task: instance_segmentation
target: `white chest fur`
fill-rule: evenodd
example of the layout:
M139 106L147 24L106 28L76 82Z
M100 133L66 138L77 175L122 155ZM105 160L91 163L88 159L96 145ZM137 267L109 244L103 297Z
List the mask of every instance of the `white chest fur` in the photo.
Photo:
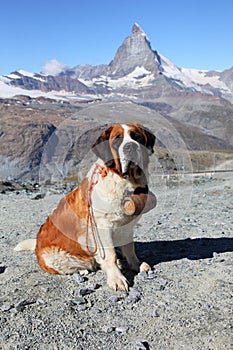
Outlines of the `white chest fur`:
M103 214L109 214L114 215L115 213L118 217L122 210L121 207L124 196L127 191L133 191L135 186L127 180L123 179L115 173L109 172L106 177L99 177L97 184L93 188L91 196L92 207L94 211L99 212Z

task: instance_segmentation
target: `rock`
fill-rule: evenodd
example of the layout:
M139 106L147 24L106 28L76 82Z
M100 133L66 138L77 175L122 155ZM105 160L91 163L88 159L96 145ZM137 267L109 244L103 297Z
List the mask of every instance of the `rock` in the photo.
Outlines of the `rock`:
M102 286L98 283L91 283L93 284L88 284L87 288L92 290L96 290Z
M94 292L94 290L86 287L82 288L81 288L77 290L77 293L82 296L84 296L90 294Z
M126 327L123 326L121 327L116 327L115 330L117 333L126 333L128 331L129 327L125 326Z
M140 297L136 295L129 295L126 299L127 302L130 303L134 304L135 303L139 301L140 299Z
M157 310L158 309L153 309L151 312L151 316L154 317L159 317L160 316Z
M141 294L138 290L134 288L130 288L129 294L126 299L126 301L130 303L134 303L138 302L141 298Z
M148 350L149 348L149 346L147 342L145 341L142 342L142 341L137 340L135 343L135 348L136 346L137 350Z
M38 194L34 197L30 198L33 200L37 200L42 199L44 198L46 194L44 193L40 193Z
M112 303L115 303L119 301L120 299L117 295L114 295L110 296L108 300Z
M70 309L76 311L74 310L81 311L83 310L78 308L81 306L86 306L85 303L86 305L86 300L84 298L80 297L81 298L76 298L68 300L66 303L67 305Z
M69 301L75 305L79 305L86 304L86 300L82 297L77 298L73 299L72 299Z
M83 276L78 273L76 273L72 275L72 279L76 282L78 283L82 283L86 280L84 276Z
M81 312L86 310L87 308L87 306L85 305L82 305L78 306L77 310Z
M1 340L3 341L7 341L9 339L10 335L8 332L4 332L0 337Z
M41 157L43 153L45 145L55 130L55 126L50 122L41 120L41 118L33 118L25 114L25 118L22 118L19 124L16 117L9 116L1 120L2 125L1 126L4 131L0 141L2 165L4 169L11 169L11 176L18 179L23 177L30 178L38 178L39 171L40 167ZM8 176L7 172L5 176Z
M114 327L110 326L104 326L103 328L102 326L102 331L105 333L110 333L114 331Z
M147 279L148 276L146 272L140 272L140 274L139 272L137 276L141 279Z
M93 307L92 310L93 313L95 314L99 314L103 311L95 307Z
M165 288L166 284L167 286L167 281L161 278L157 278L156 280L161 286Z
M134 295L140 297L141 295L141 291L140 293L137 289L133 288L130 288L129 293L130 295Z
M9 311L12 307L12 305L7 303L3 304L0 308L0 311L4 312Z
M6 268L6 266L0 266L0 274L5 272Z
M148 277L148 279L152 279L156 277L156 275L154 271L155 270L149 270L148 273L147 279Z

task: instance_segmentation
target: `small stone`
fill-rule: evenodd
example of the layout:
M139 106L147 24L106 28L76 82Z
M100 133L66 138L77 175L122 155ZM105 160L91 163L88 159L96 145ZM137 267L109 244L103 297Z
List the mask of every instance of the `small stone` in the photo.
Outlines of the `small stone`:
M81 312L81 311L85 311L87 308L87 306L85 305L81 305L79 306L78 306L77 310Z
M126 299L126 301L129 303L133 303L133 304L139 301L140 299L140 297L136 295L133 294L129 295Z
M148 350L149 348L149 346L147 342L145 341L142 342L142 341L137 340L135 343L135 348L136 346L137 350Z
M85 299L81 297L82 298L71 299L66 301L66 305L73 310L77 310L77 308L78 306L86 304L86 300Z
M79 298L72 299L71 302L75 305L79 305L86 304L86 300L82 297L77 297Z
M165 288L166 287L158 283L155 283L153 287L155 291L163 291Z
M134 303L138 302L141 298L141 291L140 293L137 289L133 288L130 288L129 294L126 299L126 301L130 303Z
M156 281L163 287L165 287L167 285L167 281L161 278L158 278Z
M38 194L34 197L30 198L33 200L37 200L42 199L44 198L46 194L44 193L40 193Z
M140 272L139 274L138 272L138 277L141 279L147 279L148 276L146 272Z
M90 294L94 292L94 290L89 288L81 288L77 290L78 294L82 296L84 296Z
M114 331L114 327L108 326L104 326L102 329L103 332L106 333L112 333L110 332Z
M120 299L117 295L114 295L110 296L108 300L113 303L115 303L119 301Z
M6 266L0 266L0 273L4 273L6 269Z
M218 256L219 255L215 252L213 252L213 258L217 258Z
M156 277L155 272L153 270L149 270L148 273L147 279L148 277L148 279L152 279Z
M95 314L99 314L103 311L102 310L94 307L93 309L92 307L92 312Z
M141 291L140 293L137 289L133 288L130 288L129 294L132 295L134 295L140 297L141 295Z
M116 327L115 330L116 332L121 333L126 333L127 332L129 328L127 327L121 326L123 327Z
M20 304L22 303L17 303L15 306L15 307L14 311L18 312L22 312L24 309L25 308L24 305Z
M7 303L4 304L0 307L0 311L4 312L9 311L12 307L13 306Z
M155 309L154 308L151 312L151 316L154 317L159 317L160 316L157 310Z
M2 341L7 341L10 337L9 333L6 332L4 333L0 336L0 338Z
M76 282L78 283L82 283L85 282L85 277L79 274L80 273L76 273L72 275L72 279Z
M94 283L90 284L86 287L89 289L95 290L101 287L101 285L97 283Z

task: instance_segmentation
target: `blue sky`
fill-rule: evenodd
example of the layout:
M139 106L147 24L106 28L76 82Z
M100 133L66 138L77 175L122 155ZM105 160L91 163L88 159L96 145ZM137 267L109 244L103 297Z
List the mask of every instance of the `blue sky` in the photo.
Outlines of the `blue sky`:
M137 22L147 35L153 48L172 61L179 67L223 70L233 66L233 0L212 1L208 0L169 0L165 1L149 0L98 0L94 1L86 0L5 0L1 2L0 12L0 74L8 74L14 70L21 69L33 72L40 72L44 64L50 60L55 59L71 67L79 64L88 63L94 65L110 62L119 46L130 33L134 22Z

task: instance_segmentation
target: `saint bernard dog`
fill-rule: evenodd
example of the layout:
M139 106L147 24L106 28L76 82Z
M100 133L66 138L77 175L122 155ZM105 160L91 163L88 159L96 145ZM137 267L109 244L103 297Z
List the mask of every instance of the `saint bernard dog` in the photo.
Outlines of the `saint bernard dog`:
M15 251L26 250L35 250L39 266L45 271L54 274L72 274L83 270L94 271L99 267L106 272L108 286L114 290L128 291L128 283L121 271L117 258L115 248L119 247L128 264L129 268L137 272L150 270L150 266L146 262L140 263L135 253L133 238L133 227L141 215L126 215L121 208L125 195L132 194L148 193L148 169L149 157L153 152L155 137L147 128L135 123L113 125L103 132L94 144L92 148L98 159L80 185L62 199L56 208L41 227L35 240L31 239L21 242L15 247Z

